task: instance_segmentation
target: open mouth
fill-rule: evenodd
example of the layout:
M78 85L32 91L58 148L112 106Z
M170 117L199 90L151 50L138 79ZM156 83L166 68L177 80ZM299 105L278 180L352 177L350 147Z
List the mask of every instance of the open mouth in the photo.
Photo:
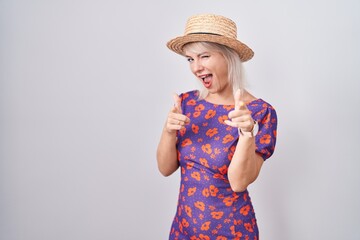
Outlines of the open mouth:
M214 75L210 74L207 74L199 76L202 80L205 87L208 88L211 86L212 80L212 76Z

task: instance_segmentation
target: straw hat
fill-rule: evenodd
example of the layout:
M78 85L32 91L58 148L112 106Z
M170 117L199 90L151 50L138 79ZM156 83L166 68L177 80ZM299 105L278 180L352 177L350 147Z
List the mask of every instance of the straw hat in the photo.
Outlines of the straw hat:
M183 49L184 45L188 43L201 41L212 42L224 45L236 51L243 62L250 60L253 57L254 53L248 46L241 42L237 38L237 29L236 25L232 20L222 16L210 14L201 14L190 17L186 23L185 32L183 36L177 37L171 40L167 43L167 47L171 50L179 54L184 55Z

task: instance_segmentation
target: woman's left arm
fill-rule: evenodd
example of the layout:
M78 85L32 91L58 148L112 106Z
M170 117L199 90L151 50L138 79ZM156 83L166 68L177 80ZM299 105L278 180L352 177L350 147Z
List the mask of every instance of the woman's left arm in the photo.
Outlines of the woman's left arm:
M231 187L234 192L240 192L246 190L249 184L250 184L256 180L260 172L262 165L264 161L262 157L256 153L255 135L249 133L254 130L255 122L251 115L251 111L247 108L244 102L240 101L240 91L238 90L235 94L235 109L229 113L229 120L225 120L225 123L230 126L235 127L239 129L239 138L235 151L230 164L228 168L228 177ZM242 133L244 134L240 134L240 130Z
M255 136L251 137L249 136L243 135L240 136L231 162L228 169L228 177L231 187L234 192L240 192L246 190L249 184L250 184L256 180L260 172L262 165L264 161L260 155L255 152L256 147L255 142Z

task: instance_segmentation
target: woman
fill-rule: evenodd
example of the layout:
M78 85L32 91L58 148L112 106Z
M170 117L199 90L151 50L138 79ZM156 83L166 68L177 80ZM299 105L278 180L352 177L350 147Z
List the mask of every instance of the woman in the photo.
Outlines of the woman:
M175 104L168 115L157 150L157 159L159 171L165 176L169 176L181 167L181 183L177 209L170 232L170 239L214 239L218 240L231 239L259 239L256 220L252 204L247 189L248 185L255 181L265 160L271 156L275 148L277 120L276 113L272 106L260 98L256 98L244 89L242 78L242 63L253 58L253 52L249 47L237 40L236 25L232 20L218 15L203 14L190 17L186 26L185 35L171 40L167 45L171 50L187 58L191 70L203 87L200 91L190 91L174 97Z

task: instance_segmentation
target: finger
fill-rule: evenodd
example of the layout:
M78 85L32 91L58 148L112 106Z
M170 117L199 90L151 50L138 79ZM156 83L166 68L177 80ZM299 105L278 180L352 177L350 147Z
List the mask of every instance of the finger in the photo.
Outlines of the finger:
M235 103L235 110L245 110L247 109L246 105L241 99L242 96L241 89L238 89L235 93L234 97Z
M170 111L172 113L177 113L178 111L176 107L174 106L173 105Z
M230 111L228 115L229 119L237 118L237 117L249 115L250 117L251 113L250 111L246 109L246 110L241 109L239 110L234 110Z
M174 119L170 118L168 121L169 124L175 125L179 125L184 126L185 125L185 121L180 120L176 119Z
M179 130L184 126L178 125L167 123L166 128L169 132L171 132L175 130Z
M174 104L177 109L179 113L182 113L181 104L181 100L179 96L175 93L173 95Z
M182 114L176 112L176 108L174 106L173 109L175 109L175 112L171 112L169 113L168 118L169 118L185 122L190 122L190 119L186 116Z
M240 115L242 116L238 116L231 119L231 121L236 122L240 122L251 123L253 122L251 116L249 115Z
M236 110L240 109L240 105L241 99L240 101L241 97L241 91L239 88L235 93L234 97L235 103L235 110Z
M243 101L239 101L239 108L237 109L242 110L248 110L247 106L246 105Z
M233 127L237 128L238 126L236 125L238 124L229 120L224 120L224 123L232 127Z

